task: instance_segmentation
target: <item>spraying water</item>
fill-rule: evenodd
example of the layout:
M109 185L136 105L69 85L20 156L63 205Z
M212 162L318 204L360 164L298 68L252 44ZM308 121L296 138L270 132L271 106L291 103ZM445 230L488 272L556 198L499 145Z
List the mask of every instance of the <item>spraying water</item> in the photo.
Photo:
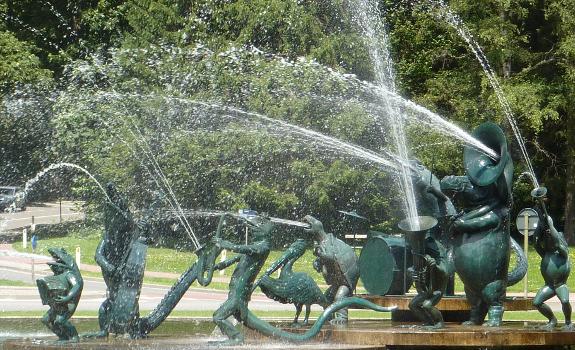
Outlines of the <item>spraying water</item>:
M166 176L164 174L150 147L134 121L130 118L135 131L135 133L131 128L130 131L142 151L149 160L156 174L160 179L163 186L168 195L168 201L170 205L178 211L181 215L178 216L192 242L196 248L199 248L201 245L194 232L190 224L184 215L183 215L181 206L174 193L170 183ZM162 188L162 187L158 182L157 184Z
M347 154L379 165L386 168L394 169L398 169L398 157L394 159L389 159L375 152L357 145L345 142L339 139L318 132L258 113L245 111L241 109L221 104L176 97L161 96L153 95L123 94L107 92L100 92L98 95L102 98L111 98L121 100L127 97L137 98L144 100L152 98L160 98L168 100L170 102L178 102L221 111L228 112L224 117L245 121L249 117L256 119L267 124L273 125L279 131L288 131L292 134L301 136L308 140L312 141L321 142L326 148L339 151ZM388 155L393 158L393 155Z
M452 136L495 160L499 160L499 155L492 149L484 144L456 125L448 121L437 114L432 112L426 108L389 91L381 91L391 98L397 101L409 109L418 113L418 118L411 118L406 115L407 120L422 122L440 132Z
M274 217L270 217L270 221L281 224L299 227L303 228L308 229L312 226L308 223L297 221L286 219L278 218Z
M150 169L144 161L137 150L121 136L117 132L106 120L102 119L100 120L113 132L117 139L125 145L135 157L139 160L142 167L156 184L158 188L163 189L165 185L168 188L163 190L163 192L168 194L167 199L168 203L175 212L173 216L177 216L195 247L199 249L200 243L191 226L187 220L175 195L168 181L156 160L155 157L141 132L137 128L134 122L130 119L137 130L136 132L130 128L128 129L137 147L141 149L140 153L144 153L145 156L152 165L153 170ZM123 121L125 118L117 118Z
M123 122L129 121L128 130L136 147L140 150L138 151L122 137L114 132L115 129L106 121L102 118L101 120L106 126L116 134L117 139L124 143L134 156L140 160L140 163L156 184L167 195L166 199L171 208L175 211L188 236L196 248L199 248L201 245L191 226L183 212L180 204L173 190L169 181L163 172L153 152L142 133L133 119L128 116L124 115L117 118ZM140 156L140 152L147 159L152 169L146 165Z
M376 93L375 99L380 100L384 96L386 101L395 103L402 111L397 117L402 118L405 123L423 124L442 134L452 137L461 142L483 153L494 160L498 160L499 156L495 151L472 136L467 132L458 126L452 123L436 113L383 87L368 82L362 81L348 74L344 74L334 71L329 71L333 78L343 81L347 84L362 87L362 91L366 93ZM356 103L368 109L377 113L385 113L386 109L379 104L370 102L360 99L355 96L345 98L334 96L318 95L313 93L303 92L294 92L289 93L303 97L307 97L339 104ZM284 93L288 93L288 91L276 89L271 91L279 94ZM398 158L394 154L391 158ZM380 152L385 152L385 150L380 150Z
M182 212L187 216L215 217L218 217L225 214L230 215L237 218L241 217L240 215L224 211L217 210L197 209L183 209ZM299 227L304 228L310 228L310 224L303 222L288 219L273 217L269 217L270 221L275 223ZM162 217L169 218L174 217L179 214L172 210L162 212Z
M437 0L436 4L431 1L432 5L438 5L441 11L440 17L453 27L457 32L465 41L474 54L481 65L492 87L503 110L505 116L514 134L527 167L534 186L538 188L539 184L532 164L526 148L525 143L516 122L510 106L500 85L495 73L489 63L489 62L481 48L461 19L455 14L451 10L442 0Z
M374 66L375 80L377 85L393 93L396 93L395 80L395 75L389 50L387 34L381 22L382 18L377 7L377 2L365 0L354 0L351 8L354 13L355 21L366 38L371 59ZM384 106L386 110L386 122L391 125L393 138L395 143L398 156L401 160L400 165L400 184L405 196L404 201L411 229L419 229L419 223L416 219L418 216L414 190L411 178L411 172L406 165L409 159L403 122L402 118L399 118L400 110L392 103L383 98Z
M56 9L52 3L46 0L41 0L41 2L48 6L51 12L53 13L60 23L60 26L62 26L69 32L72 37L77 37L78 33L73 29L65 19L63 15L58 11ZM66 35L63 37L65 38L68 36Z
M217 217L226 214L231 214L227 212L220 210L196 209L182 209L181 213L182 213L187 216L211 217ZM163 217L170 218L175 217L180 214L180 212L173 209L169 210L164 210L161 215Z
M313 140L315 144L320 144L325 148L365 160L395 171L410 166L400 157L389 153L382 155L368 149L345 142L330 136L257 113L249 112L230 106L170 96L178 86L175 82L182 84L188 77L193 75L188 74L182 79L178 79L177 75L166 80L167 84L165 90L169 95L121 93L114 91L104 92L100 90L90 90L90 94L82 94L88 101L87 107L93 109L93 98L100 99L107 103L118 101L128 110L133 107L127 99L134 98L143 102L152 99L164 99L169 109L167 115L169 120L162 119L162 123L182 125L180 121L172 120L175 115L179 118L190 116L184 111L191 111L195 114L200 106L226 112L224 116L211 113L205 113L217 120L228 118L239 120L241 125L245 125L246 120L251 121L255 120L277 133L289 136L293 134L305 140ZM344 91L348 91L348 84L352 89L356 87L362 90L364 95L369 94L394 105L394 109L406 108L424 116L423 120L434 125L437 130L457 135L458 139L462 139L467 143L472 143L477 141L464 132L437 115L414 103L406 100L383 86L366 83L359 80L353 76L332 72L333 76L328 78L342 79L346 82ZM155 156L134 119L126 116L125 113L113 113L123 122L130 124L129 130L134 140L134 153L140 153L148 159L150 164L148 171L160 188L164 188L170 198L175 198L169 182L166 184L167 179L160 168ZM307 63L319 73L330 70L316 63L299 60L296 69L303 69ZM100 60L93 69L97 69L106 76L106 69L115 69ZM409 113L397 114L405 120L415 120ZM182 109L177 103L190 104L193 108ZM172 54L188 56L188 51L178 51ZM170 203L177 213L179 203ZM478 142L477 148L491 150ZM153 61L156 67L161 61ZM189 227L188 223L183 223L184 227ZM291 64L285 60L286 65Z
M259 60L272 60L279 70L278 74L286 74L283 70L296 70L308 69L318 76L318 80L328 83L333 82L330 86L343 86L342 96L327 94L316 95L312 92L297 89L297 84L290 84L266 91L282 96L300 96L337 102L338 106L344 103L355 103L379 113L388 113L381 105L393 103L395 109L407 109L402 113L397 113L394 117L401 117L405 122L424 123L439 132L455 138L495 159L499 158L497 154L491 149L475 139L465 131L424 107L404 98L384 87L363 81L350 74L344 74L304 58L298 58L297 62L287 60L283 57L270 54L265 54L255 48L239 49L234 49L216 54L200 45L187 50L179 50L175 51L170 47L160 49L169 57L160 61L156 58L146 63L161 69L160 62L174 60L181 56L190 57L195 61L205 59L216 55L220 57L227 57L234 62L238 61L237 55L248 55L250 64L256 65ZM166 100L172 111L168 111L169 115L182 114L176 103L184 102L185 98L177 98L179 90L187 91L186 85L195 83L189 78L196 76L196 72L182 75L175 75L171 69L164 75L160 75L160 80L166 83L163 90L172 96L143 95L133 94L120 94L121 96L139 98L145 101L151 98L162 98ZM109 67L100 60L96 59L91 66L81 67L82 72L97 68L98 74L105 74L110 69L115 70L114 66ZM107 93L100 91L87 93L87 98L92 99L94 95L105 96L116 99L116 91ZM203 75L221 74L221 72L207 72L199 73ZM137 54L131 49L121 55ZM236 65L229 64L225 69L235 69ZM399 158L388 154L384 157L392 159ZM383 123L378 123L384 133ZM381 103L369 103L374 100L383 102ZM251 88L247 87L245 91L249 93ZM292 80L298 80L297 74ZM113 74L123 74L119 72Z
M319 95L307 92L276 89L272 91L282 94L316 98L335 102L340 104L346 102L354 102L379 113L388 113L385 104L395 103L394 108L406 109L407 111L402 110L392 117L403 119L405 123L424 123L440 133L451 136L495 160L499 160L499 155L493 150L472 136L463 129L447 120L438 114L431 111L429 109L399 95L396 91L391 89L386 84L376 84L358 79L354 74L344 74L328 67L323 66L314 61L310 61L304 58L299 58L296 65L316 70L320 70L331 78L353 89L355 94L343 97L324 95ZM287 67L293 67L295 63L270 54L265 54L277 60L281 64ZM388 64L384 64L378 61L380 67L377 71L382 72L391 69ZM378 104L368 102L369 100L381 101L384 107ZM383 124L379 123L380 129L384 132ZM357 96L362 94L363 98ZM407 113L409 111L416 114Z
M109 203L115 206L114 202L110 198L102 185L89 171L82 167L78 165L71 163L64 162L60 162L49 166L41 171L33 178L26 182L23 194L25 198L29 192L40 179L45 175L51 171L58 169L65 168L70 168L78 170L86 174L92 180L93 180L105 196ZM188 223L188 227L184 226L187 232L189 233L193 243L197 248L200 244L192 230L190 234L191 227L190 229L189 224L185 218L183 222ZM181 212L181 208L178 203L176 208Z
M82 172L87 175L90 179L94 181L99 188L110 203L113 203L109 197L106 191L99 181L86 169L78 165L71 163L63 162L59 162L61 163L56 163L49 166L37 173L35 177L27 181L25 185L23 193L24 197L26 197L28 193L41 178L45 175L51 171L58 169L66 168L70 168L78 170Z

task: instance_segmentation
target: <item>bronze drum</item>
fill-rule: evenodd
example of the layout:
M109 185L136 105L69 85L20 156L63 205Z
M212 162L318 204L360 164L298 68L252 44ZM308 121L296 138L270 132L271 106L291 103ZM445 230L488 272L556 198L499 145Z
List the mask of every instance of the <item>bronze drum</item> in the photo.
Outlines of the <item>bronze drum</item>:
M405 252L405 241L403 237L397 237L382 234L373 236L366 242L359 257L360 277L365 288L369 294L376 295L400 295L405 294L404 285L408 291L412 283L411 275L405 271L404 266L408 268L412 266L412 257L409 248L407 252L407 260L404 264Z

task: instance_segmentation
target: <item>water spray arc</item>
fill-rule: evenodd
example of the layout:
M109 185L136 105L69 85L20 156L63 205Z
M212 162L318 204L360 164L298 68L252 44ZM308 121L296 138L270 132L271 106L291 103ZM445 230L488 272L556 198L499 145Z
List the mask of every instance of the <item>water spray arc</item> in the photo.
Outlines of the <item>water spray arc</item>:
M389 50L387 34L384 27L381 23L382 17L377 7L377 3L373 1L363 0L354 0L351 8L354 13L355 21L366 38L370 56L374 67L376 85L393 93L396 93L395 80L395 75ZM400 160L400 184L405 196L404 201L407 217L414 219L409 221L413 229L418 229L418 221L415 219L418 215L413 185L411 177L411 172L406 165L409 158L406 141L403 118L398 117L400 113L399 109L392 103L386 99L382 99L386 112L386 116L381 119L380 124L384 121L391 125L394 142L396 147L396 151Z
M467 44L476 57L489 81L503 110L505 116L510 126L519 146L523 158L528 170L531 175L530 177L535 188L540 187L530 158L524 141L514 116L512 110L494 71L480 46L464 23L456 14L452 12L448 5L443 0L434 0L429 2L433 7L438 7L440 11L439 16L442 19L455 29L458 34Z
M44 176L51 171L63 168L70 168L78 170L87 175L91 180L95 182L98 187L102 192L106 198L108 202L112 203L106 191L100 182L86 169L78 165L71 163L61 162L50 165L41 171L33 178L27 181L24 188L24 196L26 196L32 189L37 182Z

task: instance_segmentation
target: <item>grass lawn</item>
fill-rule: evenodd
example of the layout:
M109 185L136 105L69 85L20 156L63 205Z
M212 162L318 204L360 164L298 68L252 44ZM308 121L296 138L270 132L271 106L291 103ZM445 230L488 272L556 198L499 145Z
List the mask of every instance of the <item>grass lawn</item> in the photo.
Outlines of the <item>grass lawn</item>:
M20 281L16 281L3 279L0 279L0 286L18 287L25 286L32 286L32 283L28 283Z
M62 247L73 253L76 247L80 247L82 253L81 258L82 263L95 265L94 254L100 238L101 230L87 229L82 229L67 237L43 239L39 241L37 252L39 254L48 255L46 249L50 247ZM178 274L182 273L196 261L195 253L163 248L149 248L146 267L146 271L169 272ZM540 258L532 248L528 255L529 266L528 275L529 282L528 287L529 292L536 292L544 283L539 271ZM294 270L308 273L320 284L324 283L321 275L313 269L312 264L314 257L310 249L294 264ZM171 285L177 279L145 277L145 282L150 283ZM272 251L262 271L281 256L282 251ZM523 281L507 289L511 292L523 292ZM23 249L21 241L13 244L14 248L21 252L31 252L31 248ZM456 277L456 292L463 293L463 283ZM214 283L210 286L216 289L227 289L226 283ZM82 272L87 277L102 277L99 273ZM572 277L568 283L570 290L575 291L575 281ZM233 271L233 267L225 269L225 275L230 276ZM358 285L358 293L365 292L360 281ZM571 249L570 253L572 261L575 261L575 250ZM512 256L512 266L515 258ZM234 256L228 253L228 257Z
M100 240L101 230L82 229L69 236L65 237L49 238L40 240L36 252L37 254L48 255L47 248L52 247L63 247L73 255L77 247L81 248L81 264L97 265L94 259L95 252ZM164 248L155 248L151 247L148 250L146 265L146 271L163 272L167 272L180 274L187 270L196 260L196 255L190 252ZM305 272L312 276L316 281L323 281L322 276L312 268L312 263L315 258L309 249L294 265L294 270ZM170 285L177 279L161 278L146 278L144 282ZM283 254L283 251L272 251L262 271L263 271ZM17 251L31 253L32 251L30 245L25 250L21 242L17 242L12 245ZM82 271L83 275L87 277L101 277L101 274ZM210 286L219 289L227 289L227 285L222 283L221 286L214 282ZM233 266L225 270L225 275L230 277L233 272ZM231 257L235 254L228 252L227 257ZM219 272L215 272L215 276L219 276Z
M504 321L538 321L545 322L546 320L538 311L515 311L513 312L504 312ZM350 319L374 319L387 320L391 318L391 313L380 313L369 310L352 310L350 312ZM212 319L213 311L208 310L196 311L186 311L174 310L169 317L206 318ZM294 311L267 311L257 310L253 312L259 317L266 318L279 318L292 319L295 315ZM0 317L20 317L39 318L43 316L43 311L0 311ZM78 310L74 315L75 318L80 317L86 317L97 318L98 314L96 310L92 311L86 311ZM562 313L555 312L560 324L564 322ZM315 319L321 314L317 311L312 311L310 317ZM146 315L152 310L141 310L142 317Z

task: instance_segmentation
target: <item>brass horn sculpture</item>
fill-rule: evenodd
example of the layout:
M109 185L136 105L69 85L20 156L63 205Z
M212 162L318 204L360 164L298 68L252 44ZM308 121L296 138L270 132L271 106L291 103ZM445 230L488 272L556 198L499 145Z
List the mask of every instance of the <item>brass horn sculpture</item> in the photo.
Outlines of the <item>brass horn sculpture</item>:
M495 184L498 190L498 194L509 202L512 200L511 190L512 186L513 164L509 151L505 135L503 131L498 125L491 122L485 122L473 131L472 136L496 152L500 158L493 159L477 149L467 146L464 149L464 164L468 178L474 185L482 187Z

